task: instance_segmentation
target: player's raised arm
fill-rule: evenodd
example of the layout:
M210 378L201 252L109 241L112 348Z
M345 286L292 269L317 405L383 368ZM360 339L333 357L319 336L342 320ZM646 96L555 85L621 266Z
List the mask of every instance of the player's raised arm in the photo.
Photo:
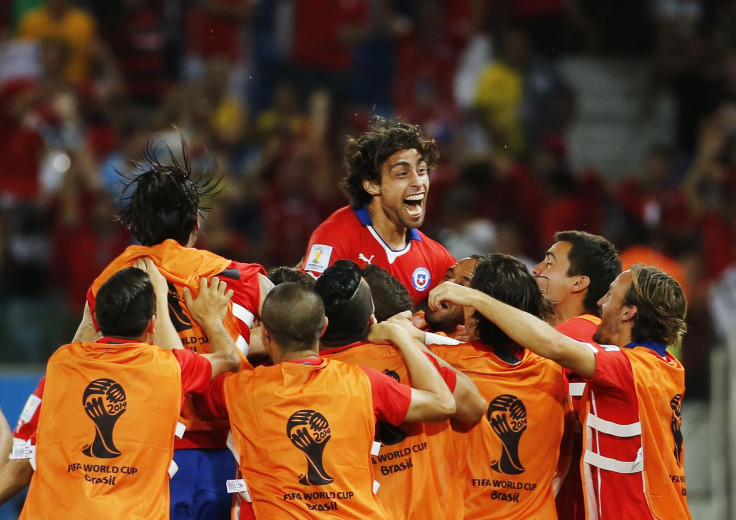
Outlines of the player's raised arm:
M214 276L209 283L206 278L200 278L200 289L197 298L193 298L189 290L184 288L183 293L186 305L193 319L198 322L209 339L212 353L202 355L208 359L212 365L212 379L223 372L239 370L240 364L240 356L234 342L225 329L223 321L227 314L228 306L233 294L232 290L227 289L227 284Z
M100 332L95 327L88 301L85 305L82 319L74 336L71 342L94 341L101 336Z
M169 290L167 281L158 268L150 258L144 257L136 260L133 266L147 273L151 281L156 297L156 308L155 312L157 320L156 327L154 334L153 343L162 348L170 350L183 347L181 340L170 318L168 302L168 292Z
M412 383L411 402L405 421L440 421L446 419L455 413L456 407L453 396L444 380L411 336L399 326L385 323L380 323L372 326L366 339L368 342L380 344L391 344L399 351L405 363Z
M552 327L541 320L525 312L503 303L480 291L449 282L444 282L430 292L429 307L435 309L439 308L443 302L472 307L501 328L513 341L543 357L550 359L584 377L592 377L595 371L596 361L593 349L585 344L571 339L558 332Z

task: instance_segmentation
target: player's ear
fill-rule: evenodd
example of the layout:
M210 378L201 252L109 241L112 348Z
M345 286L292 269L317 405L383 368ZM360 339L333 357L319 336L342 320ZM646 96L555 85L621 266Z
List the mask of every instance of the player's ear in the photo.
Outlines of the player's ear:
M380 195L380 184L376 180L366 179L363 182L363 187L366 192L371 195Z
M320 337L324 334L328 327L329 321L327 317L325 315L324 321L320 335Z
M627 321L632 320L635 318L638 313L638 309L637 306L633 305L625 305L624 308L623 317L623 321Z
M580 292L585 290L589 287L590 283L590 277L583 275L578 275L573 285L573 292Z

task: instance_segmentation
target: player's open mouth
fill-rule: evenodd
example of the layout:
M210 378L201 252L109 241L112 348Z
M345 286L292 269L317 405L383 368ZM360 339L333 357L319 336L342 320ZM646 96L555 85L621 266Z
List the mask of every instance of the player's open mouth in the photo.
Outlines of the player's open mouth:
M423 203L425 196L424 194L417 194L408 197L404 199L404 207L409 216L413 218L419 218L423 213L422 201Z

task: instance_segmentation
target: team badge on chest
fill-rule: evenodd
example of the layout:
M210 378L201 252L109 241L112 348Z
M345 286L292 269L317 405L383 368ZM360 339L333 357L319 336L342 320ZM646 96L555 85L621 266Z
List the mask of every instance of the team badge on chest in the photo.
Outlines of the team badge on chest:
M429 270L424 267L417 267L412 274L412 283L414 288L418 291L425 291L430 285L431 280L431 276Z

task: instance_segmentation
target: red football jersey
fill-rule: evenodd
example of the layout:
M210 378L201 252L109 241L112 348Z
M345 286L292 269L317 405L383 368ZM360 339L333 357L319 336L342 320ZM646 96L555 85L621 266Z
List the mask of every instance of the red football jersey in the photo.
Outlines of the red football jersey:
M317 277L337 260L344 259L352 260L362 267L367 264L375 264L387 270L407 288L415 305L426 299L430 290L441 282L448 268L457 262L442 245L415 229L409 229L407 233L409 241L402 250L391 250L373 227L371 218L366 207L356 210L346 206L335 212L316 229L311 236L304 262L303 270Z

